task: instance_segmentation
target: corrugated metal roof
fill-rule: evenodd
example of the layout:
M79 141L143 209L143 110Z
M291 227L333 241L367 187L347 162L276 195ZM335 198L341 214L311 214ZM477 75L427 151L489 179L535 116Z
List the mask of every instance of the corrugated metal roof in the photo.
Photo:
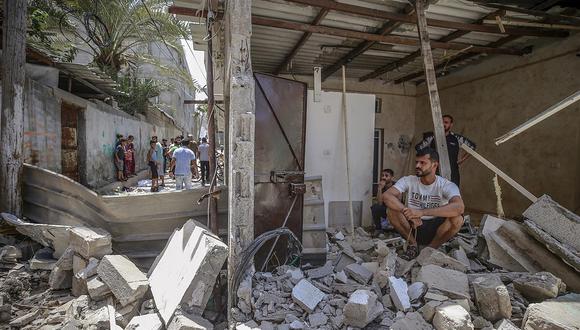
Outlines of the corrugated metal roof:
M254 70L271 73L278 67L303 34L303 32L253 25L251 51ZM330 66L349 52L353 48L337 47L342 46L356 47L362 40L317 34L313 34L294 57L288 69L291 74L312 74L312 67L316 65ZM321 9L278 0L252 0L252 15L305 23L311 23ZM427 11L427 18L466 23L471 23L496 10L481 6L466 0L441 0L430 5ZM417 50L415 46L392 45L380 44L385 47L390 47L390 51L369 50L349 63L346 74L350 77L360 77ZM386 21L331 10L319 25L372 33L382 26ZM342 0L341 2L384 11L400 13L408 3L406 0ZM452 42L479 45L486 45L500 39L506 35L475 32L471 32ZM409 63L380 77L389 81L411 74L422 69L422 58L419 57ZM402 23L391 35L418 38L415 24ZM433 49L434 63L443 63L460 51ZM428 27L431 40L437 40L455 31L437 27ZM173 5L180 7L199 8L205 0L176 0ZM522 37L503 46L521 48L528 45L534 38ZM526 18L526 15L518 14L518 17Z
M109 76L104 73L99 69L82 64L78 64L65 62L55 62L56 67L60 69L64 69L73 75L74 77L79 78L91 84L105 93L109 95L118 95L123 93L118 89L119 85Z

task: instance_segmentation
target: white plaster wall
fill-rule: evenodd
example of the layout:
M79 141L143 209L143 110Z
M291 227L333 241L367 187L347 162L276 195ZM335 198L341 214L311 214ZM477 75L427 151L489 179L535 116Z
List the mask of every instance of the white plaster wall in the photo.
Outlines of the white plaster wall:
M313 102L313 92L309 89L308 96L306 135L305 171L307 176L322 176L326 223L328 225L329 201L348 201L344 131L342 109L342 94L337 92L322 92L321 102ZM374 111L375 95L347 93L347 117L348 121L351 186L351 197L353 201L363 201L362 223L366 225L371 223L370 209L372 196L372 171L374 122L375 118Z

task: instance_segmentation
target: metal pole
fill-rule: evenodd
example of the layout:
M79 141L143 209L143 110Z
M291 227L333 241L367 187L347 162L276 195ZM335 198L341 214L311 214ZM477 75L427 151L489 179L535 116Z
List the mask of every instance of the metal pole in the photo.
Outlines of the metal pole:
M207 66L207 85L208 107L208 124L209 150L209 173L211 173L211 178L210 182L209 193L213 192L216 181L216 150L215 117L216 119L214 108L215 101L214 92L214 87L212 41L212 29L211 24L214 20L208 15L207 23L208 29L208 55L206 60ZM208 199L208 204L209 226L211 230L214 234L219 235L219 226L218 219L217 200L211 193Z

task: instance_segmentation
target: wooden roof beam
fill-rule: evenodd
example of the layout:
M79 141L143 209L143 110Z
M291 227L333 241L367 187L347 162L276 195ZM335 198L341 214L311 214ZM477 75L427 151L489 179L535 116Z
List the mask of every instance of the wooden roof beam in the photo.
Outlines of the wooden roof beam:
M474 24L441 20L435 19L427 19L428 26L460 30L465 30L475 32L524 36L549 37L566 37L570 34L564 30L560 30L533 28L522 28L506 27L504 34L497 26ZM288 2L295 3L337 11L349 14L352 14L411 24L416 25L416 14L408 15L378 10L377 9L336 2L329 0L285 0Z
M253 16L252 23L256 25L266 26L284 29L322 34L355 39L380 42L390 44L412 46L419 47L419 40L415 38L402 37L389 35L384 36L380 35L350 30L321 26L315 26L308 24L268 18ZM527 53L525 50L506 48L498 48L486 46L481 46L458 43L450 43L435 41L431 41L432 48L467 51L477 53L517 55L523 55Z
M312 34L311 32L305 32L297 43L296 43L292 49L282 62L273 73L277 75L283 70L284 70L296 55L302 46L308 41ZM310 25L319 25L321 21L325 18L329 11L329 9L323 8L319 12Z
M378 77L386 73L394 70L407 64L411 62L421 55L420 49L405 57L394 62L389 63L381 67L370 73L359 78L360 82ZM437 41L443 42L447 42L461 37L469 33L471 31L462 30L458 30L446 36L445 36ZM489 18L493 18L497 16L505 16L505 10L499 10L489 14L475 22L476 23L482 22L484 20Z
M321 76L323 82L325 80L344 65L350 62L355 58L359 56L376 44L376 42L372 41L364 41L340 59L330 66L324 68ZM391 33L399 27L403 23L396 21L389 21L382 26L377 32L377 34L382 35L386 35ZM414 13L414 7L410 5L406 5L403 11L406 15Z

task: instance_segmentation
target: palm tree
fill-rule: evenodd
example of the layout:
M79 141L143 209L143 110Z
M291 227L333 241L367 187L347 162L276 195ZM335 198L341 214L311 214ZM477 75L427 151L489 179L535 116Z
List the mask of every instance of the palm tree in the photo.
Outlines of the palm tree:
M83 49L91 54L95 65L116 79L122 70L128 67L135 66L144 61L154 62L154 59L146 59L144 54L137 51L153 42L163 42L169 51L183 52L179 39L188 39L188 26L165 11L166 0L54 0L66 13L61 19L61 26L71 26L72 28L62 32L72 34L79 43L79 48Z

